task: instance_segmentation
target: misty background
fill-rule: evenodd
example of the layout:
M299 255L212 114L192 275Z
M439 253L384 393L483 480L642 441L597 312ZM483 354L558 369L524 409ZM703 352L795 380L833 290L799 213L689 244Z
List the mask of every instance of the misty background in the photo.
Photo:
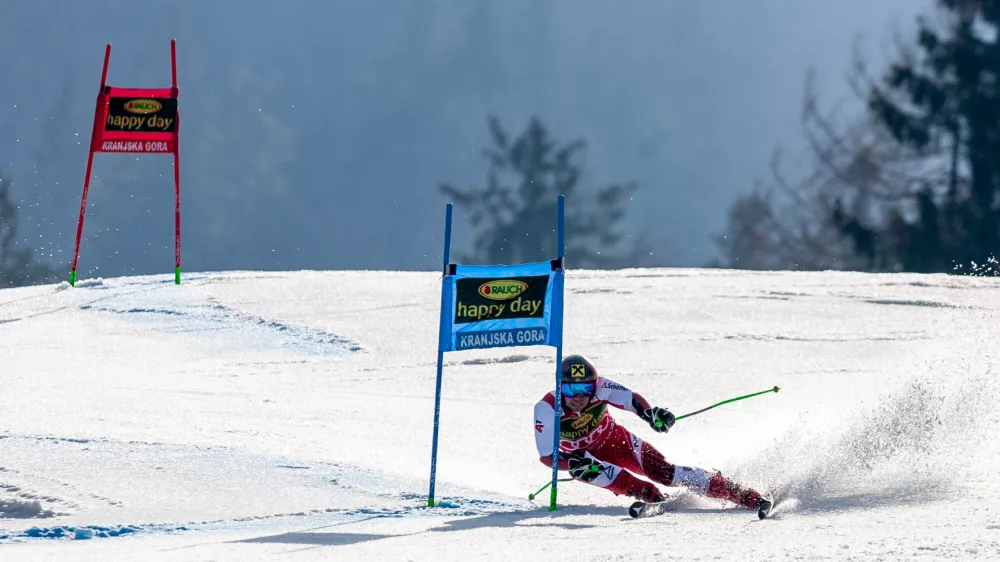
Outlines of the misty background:
M458 188L486 185L491 116L515 137L536 117L559 144L584 139L579 190L586 192L620 181L637 186L621 203L623 237L643 242L625 266L703 266L721 257L713 237L725 229L731 204L769 174L769 162L776 147L792 155L804 150L801 113L807 73L814 69L819 98L848 115L865 109L846 83L858 45L873 74L880 74L892 55L894 35L913 36L917 17L933 0L650 0L623 3L573 0L437 1L290 0L286 2L151 0L6 0L0 18L0 172L7 178L19 225L17 243L35 249L35 258L68 269L72 254L94 108L105 44L112 43L108 84L151 88L170 85L169 38L176 37L178 62L183 271L250 269L439 269L447 183ZM81 278L173 271L173 185L170 155L96 154L79 268ZM468 213L456 207L454 248L471 251L474 235Z

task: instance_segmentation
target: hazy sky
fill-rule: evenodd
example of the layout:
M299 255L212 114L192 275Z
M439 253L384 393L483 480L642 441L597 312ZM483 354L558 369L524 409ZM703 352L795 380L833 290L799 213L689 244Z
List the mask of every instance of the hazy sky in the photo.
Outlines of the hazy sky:
M628 2L499 0L491 1L219 1L5 0L0 29L0 168L14 180L27 242L61 263L71 259L95 95L105 43L113 43L109 83L126 86L169 85L169 37L178 38L184 270L337 268L438 269L445 201L436 189L441 182L482 185L486 168L480 149L489 144L486 117L493 113L513 132L521 131L530 116L539 116L558 140L587 139L586 186L634 180L641 186L629 210L629 229L646 231L655 248L650 264L700 266L717 253L709 237L723 227L728 204L766 174L773 148L799 149L799 109L806 70L816 68L825 102L854 101L844 83L856 37L877 66L891 47L892 32L912 30L914 18L931 0L668 0ZM83 275L170 272L173 262L171 173L168 156L97 155L80 269ZM471 241L464 215L456 214L456 245Z

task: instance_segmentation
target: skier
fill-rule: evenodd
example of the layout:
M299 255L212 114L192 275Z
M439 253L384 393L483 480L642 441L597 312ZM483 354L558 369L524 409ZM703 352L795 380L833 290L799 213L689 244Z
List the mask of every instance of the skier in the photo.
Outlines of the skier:
M646 502L658 502L666 499L655 484L642 480L633 474L645 476L657 484L674 487L681 486L708 497L727 500L748 509L756 510L761 520L769 514L773 501L754 490L738 484L718 473L694 467L679 466L669 463L658 450L615 422L607 408L608 404L636 414L650 425L655 432L666 433L674 423L676 417L666 408L652 407L642 396L607 378L598 376L594 365L582 355L570 355L564 359L561 366L562 374L560 420L560 449L559 470L568 470L574 479ZM551 468L555 401L554 392L550 392L535 405L535 437L541 463Z

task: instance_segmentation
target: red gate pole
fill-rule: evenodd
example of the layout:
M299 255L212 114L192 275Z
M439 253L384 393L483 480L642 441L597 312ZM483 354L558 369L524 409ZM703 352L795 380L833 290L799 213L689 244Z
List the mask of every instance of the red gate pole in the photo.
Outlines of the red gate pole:
M173 148L174 162L175 196L175 284L180 284L181 253L180 236L180 185L179 162L179 141L180 113L178 110L176 118L177 120L174 130ZM178 95L176 61L176 46L175 39L171 38L171 45L172 96L176 99Z
M180 284L181 253L180 238L180 189L179 185L180 181L179 166L179 151L177 147L177 142L175 139L174 158L175 199L175 284ZM179 127L179 123L180 119L178 114L176 126Z
M111 44L107 44L105 54L99 92L95 108L95 115L83 189L80 212L76 237L74 255L69 280L71 287L75 285L84 218L86 213L86 205L89 189L96 140L99 123L97 121L101 111L101 105L105 98L104 92L111 48Z
M76 236L74 255L69 280L70 286L75 286L79 252L81 241L82 231L86 208L86 203L88 194L94 151L89 151L86 173L83 189L81 205Z

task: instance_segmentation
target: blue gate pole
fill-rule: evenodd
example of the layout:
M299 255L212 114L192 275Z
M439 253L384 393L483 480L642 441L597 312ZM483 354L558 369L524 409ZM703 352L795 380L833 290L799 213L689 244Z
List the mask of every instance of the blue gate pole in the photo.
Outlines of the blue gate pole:
M564 225L564 195L559 195L558 200L558 255L562 271L558 273L556 277L558 285L558 310L553 311L554 316L559 316L553 321L558 321L560 336L556 356L556 379L554 407L553 468L549 511L555 511L557 504L558 469L560 453L559 445L560 437L560 413L562 401L561 396L561 370L563 346L562 347L563 286L561 279L565 270L564 256L565 252Z
M441 339L446 336L440 331L444 329L446 312L449 308L446 302L448 277L448 268L450 260L450 250L452 219L452 204L448 203L446 207L446 218L443 260L443 271L441 295L441 313L439 328L439 340L438 350L434 415L432 449L428 503L428 507L434 507L434 501L439 430L440 406L443 368L444 343Z

